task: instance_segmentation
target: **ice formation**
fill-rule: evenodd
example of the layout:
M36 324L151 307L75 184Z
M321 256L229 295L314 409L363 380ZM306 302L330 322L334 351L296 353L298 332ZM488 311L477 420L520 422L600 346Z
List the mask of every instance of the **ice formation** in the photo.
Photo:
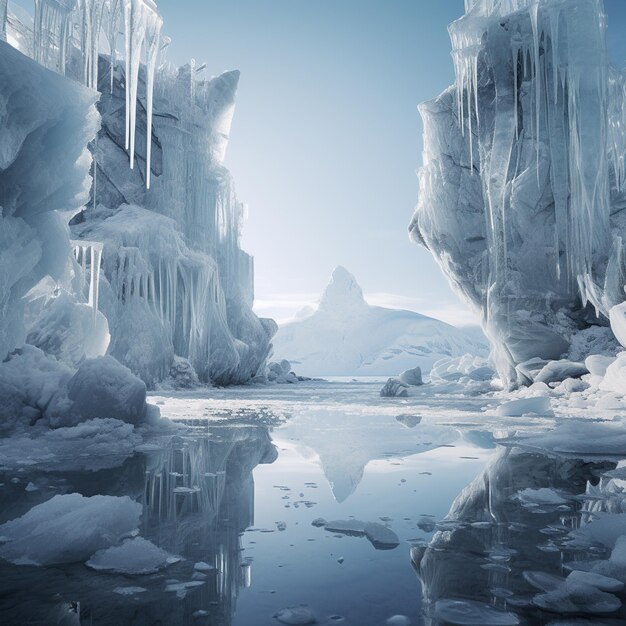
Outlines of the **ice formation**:
M298 373L308 376L332 375L339 376L369 375L396 376L406 370L420 367L426 374L434 363L443 357L460 356L467 353L486 356L487 348L484 336L469 329L460 329L435 319L410 311L369 306L354 276L343 267L336 267L330 281L320 300L317 311L303 319L295 321L280 328L274 340L274 349L277 357L288 359Z
M168 39L161 36L162 19L153 0L34 0L32 24L18 18L0 1L0 40L0 73L0 267L0 359L26 341L72 369L106 353L128 367L151 387L169 376L183 360L188 365L187 380L224 384L245 382L264 370L275 325L252 314L253 261L239 246L245 208L236 198L231 177L222 164L233 114L238 71L205 81L194 61L179 70L161 61ZM115 377L113 361L108 361L106 377ZM118 54L118 33L123 32L123 54ZM35 409L46 413L47 404Z
M551 360L563 358L581 330L594 325L607 326L610 310L624 300L625 268L623 242L626 224L623 208L626 140L624 76L607 63L605 32L606 21L601 0L511 0L506 2L467 0L464 15L449 27L456 82L436 99L419 106L424 122L424 164L420 174L420 196L410 231L413 238L431 250L457 291L482 314L484 328L492 343L496 365L502 378L510 383L529 382L515 367L535 357Z

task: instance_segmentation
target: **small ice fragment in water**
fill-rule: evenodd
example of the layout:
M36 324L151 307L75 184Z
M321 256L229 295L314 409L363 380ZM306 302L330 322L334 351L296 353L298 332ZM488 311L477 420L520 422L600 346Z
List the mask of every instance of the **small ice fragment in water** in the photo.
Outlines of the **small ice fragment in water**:
M311 523L312 526L317 527L322 527L327 525L327 521L325 519L321 518L315 518Z
M279 611L273 616L277 621L290 626L302 626L316 623L316 619L310 608L304 604L300 606L286 608Z
M193 618L196 618L205 617L209 615L209 612L205 610L196 610L192 615Z
M552 417L554 414L551 408L550 398L545 396L539 396L514 400L504 403L497 408L497 415L500 417L520 417L526 415L530 415L547 416Z
M276 524L277 530L280 531L285 531L287 527L287 526L286 522L282 521L277 521Z
M135 537L118 546L111 547L98 551L87 561L86 566L99 571L123 573L133 575L153 573L181 560L177 557L174 557L151 542L141 537Z
M214 566L210 565L205 562L201 561L194 564L194 570L201 572L210 571L216 569Z
M127 587L117 587L113 589L114 593L122 595L134 595L140 593L146 592L148 590L143 587L125 586Z
M32 482L29 482L27 486L25 487L25 491L30 492L36 491L40 489Z
M408 617L403 615L394 615L385 621L386 626L411 626L411 623Z
M346 560L345 559L344 557L340 557L336 559L339 564L344 564L342 563Z

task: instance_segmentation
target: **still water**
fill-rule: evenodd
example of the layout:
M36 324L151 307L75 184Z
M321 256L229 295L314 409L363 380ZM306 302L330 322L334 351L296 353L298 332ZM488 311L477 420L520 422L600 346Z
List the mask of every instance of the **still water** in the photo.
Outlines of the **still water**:
M0 523L16 517L58 493L126 495L143 504L141 535L183 560L153 575L133 576L98 573L81 564L44 568L0 563L0 623L5 624L193 624L223 626L273 626L314 622L296 620L301 610L318 624L383 625L394 616L407 616L396 624L547 624L559 617L559 611L542 610L532 599L543 591L529 581L528 571L564 576L573 562L607 557L604 547L589 542L572 546L569 535L595 510L611 510L610 497L602 494L602 474L615 468L620 459L583 459L558 457L496 444L491 430L461 426L449 420L424 420L415 411L353 412L350 408L329 410L310 401L301 410L279 414L268 408L238 410L178 418L184 429L155 438L151 445L106 469L65 471L26 467L18 472L0 472ZM593 624L626 624L626 613L613 611L608 617L594 616ZM548 489L559 496L538 501L518 496L521 491L541 494ZM24 485L31 482L39 489L26 492Z

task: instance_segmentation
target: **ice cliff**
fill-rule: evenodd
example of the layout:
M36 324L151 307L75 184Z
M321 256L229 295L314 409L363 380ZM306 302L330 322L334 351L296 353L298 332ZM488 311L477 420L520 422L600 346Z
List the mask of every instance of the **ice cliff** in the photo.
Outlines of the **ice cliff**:
M228 72L213 79L202 79L203 66L175 68L163 60L169 40L161 35L162 21L153 0L41 0L34 3L33 17L17 16L0 0L0 72L0 359L11 353L13 362L35 363L37 371L51 370L66 382L75 372L106 352L151 386L168 376L173 365L195 371L202 381L226 384L245 382L263 370L275 325L252 314L253 261L238 245L245 212L224 162L239 72ZM67 407L64 396L32 410L54 423L61 409L46 413L48 407ZM19 389L17 404L31 407L40 400ZM17 385L6 363L0 384ZM97 361L104 372L113 361ZM39 352L20 348L26 342Z
M390 309L372 306L366 302L361 288L353 275L340 265L334 271L315 312L304 318L282 326L275 337L274 346L276 357L288 359L300 374L312 376L326 375L343 376L365 375L392 376L410 368L421 367L426 374L433 364L442 358L470 353L483 356L487 354L487 345L480 329L460 329L412 311Z
M432 252L457 292L481 314L500 376L511 384L530 382L525 363L534 358L549 360L562 358L576 350L575 360L582 360L588 353L618 345L608 328L610 318L618 338L624 321L623 306L626 277L623 238L626 233L625 157L625 76L607 64L606 23L602 0L466 0L465 14L449 26L456 82L436 99L419 106L424 124L423 167L419 173L420 195L409 233Z

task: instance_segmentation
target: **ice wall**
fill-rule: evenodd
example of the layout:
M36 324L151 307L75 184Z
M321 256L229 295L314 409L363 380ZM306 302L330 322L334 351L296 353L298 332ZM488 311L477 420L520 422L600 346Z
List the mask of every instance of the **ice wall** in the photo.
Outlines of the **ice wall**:
M73 236L78 240L99 241L104 244L101 306L109 321L112 339L109 352L153 386L167 376L175 355L189 360L202 380L219 384L244 383L264 368L273 329L269 323L260 321L252 312L253 290L253 261L239 246L245 207L238 201L230 174L222 163L230 130L239 72L228 72L208 81L201 78L202 69L190 64L179 69L167 64L156 69L152 87L148 69L142 65L138 74L137 103L143 114L137 117L133 170L129 169L126 151L125 64L115 64L111 73L110 58L101 55L99 72L101 97L98 107L102 117L102 129L92 147L95 163L91 198L85 211L72 222ZM153 125L144 114L153 88Z
M424 121L424 150L419 199L410 229L412 237L432 251L457 292L482 314L484 328L493 345L495 362L503 379L511 383L528 382L517 366L532 358L557 359L568 352L574 334L591 325L606 325L610 308L623 300L626 277L622 241L626 224L624 214L624 76L608 66L606 48L606 21L601 0L466 0L466 14L449 26L456 83L437 98L418 107Z
M49 295L56 290L71 290L78 269L73 264L67 224L69 217L81 209L88 198L89 188L88 174L92 158L86 146L98 130L99 118L95 106L97 94L69 80L48 71L4 42L0 42L0 361L12 349L23 344L30 318L36 308L28 303L36 301L38 295Z

